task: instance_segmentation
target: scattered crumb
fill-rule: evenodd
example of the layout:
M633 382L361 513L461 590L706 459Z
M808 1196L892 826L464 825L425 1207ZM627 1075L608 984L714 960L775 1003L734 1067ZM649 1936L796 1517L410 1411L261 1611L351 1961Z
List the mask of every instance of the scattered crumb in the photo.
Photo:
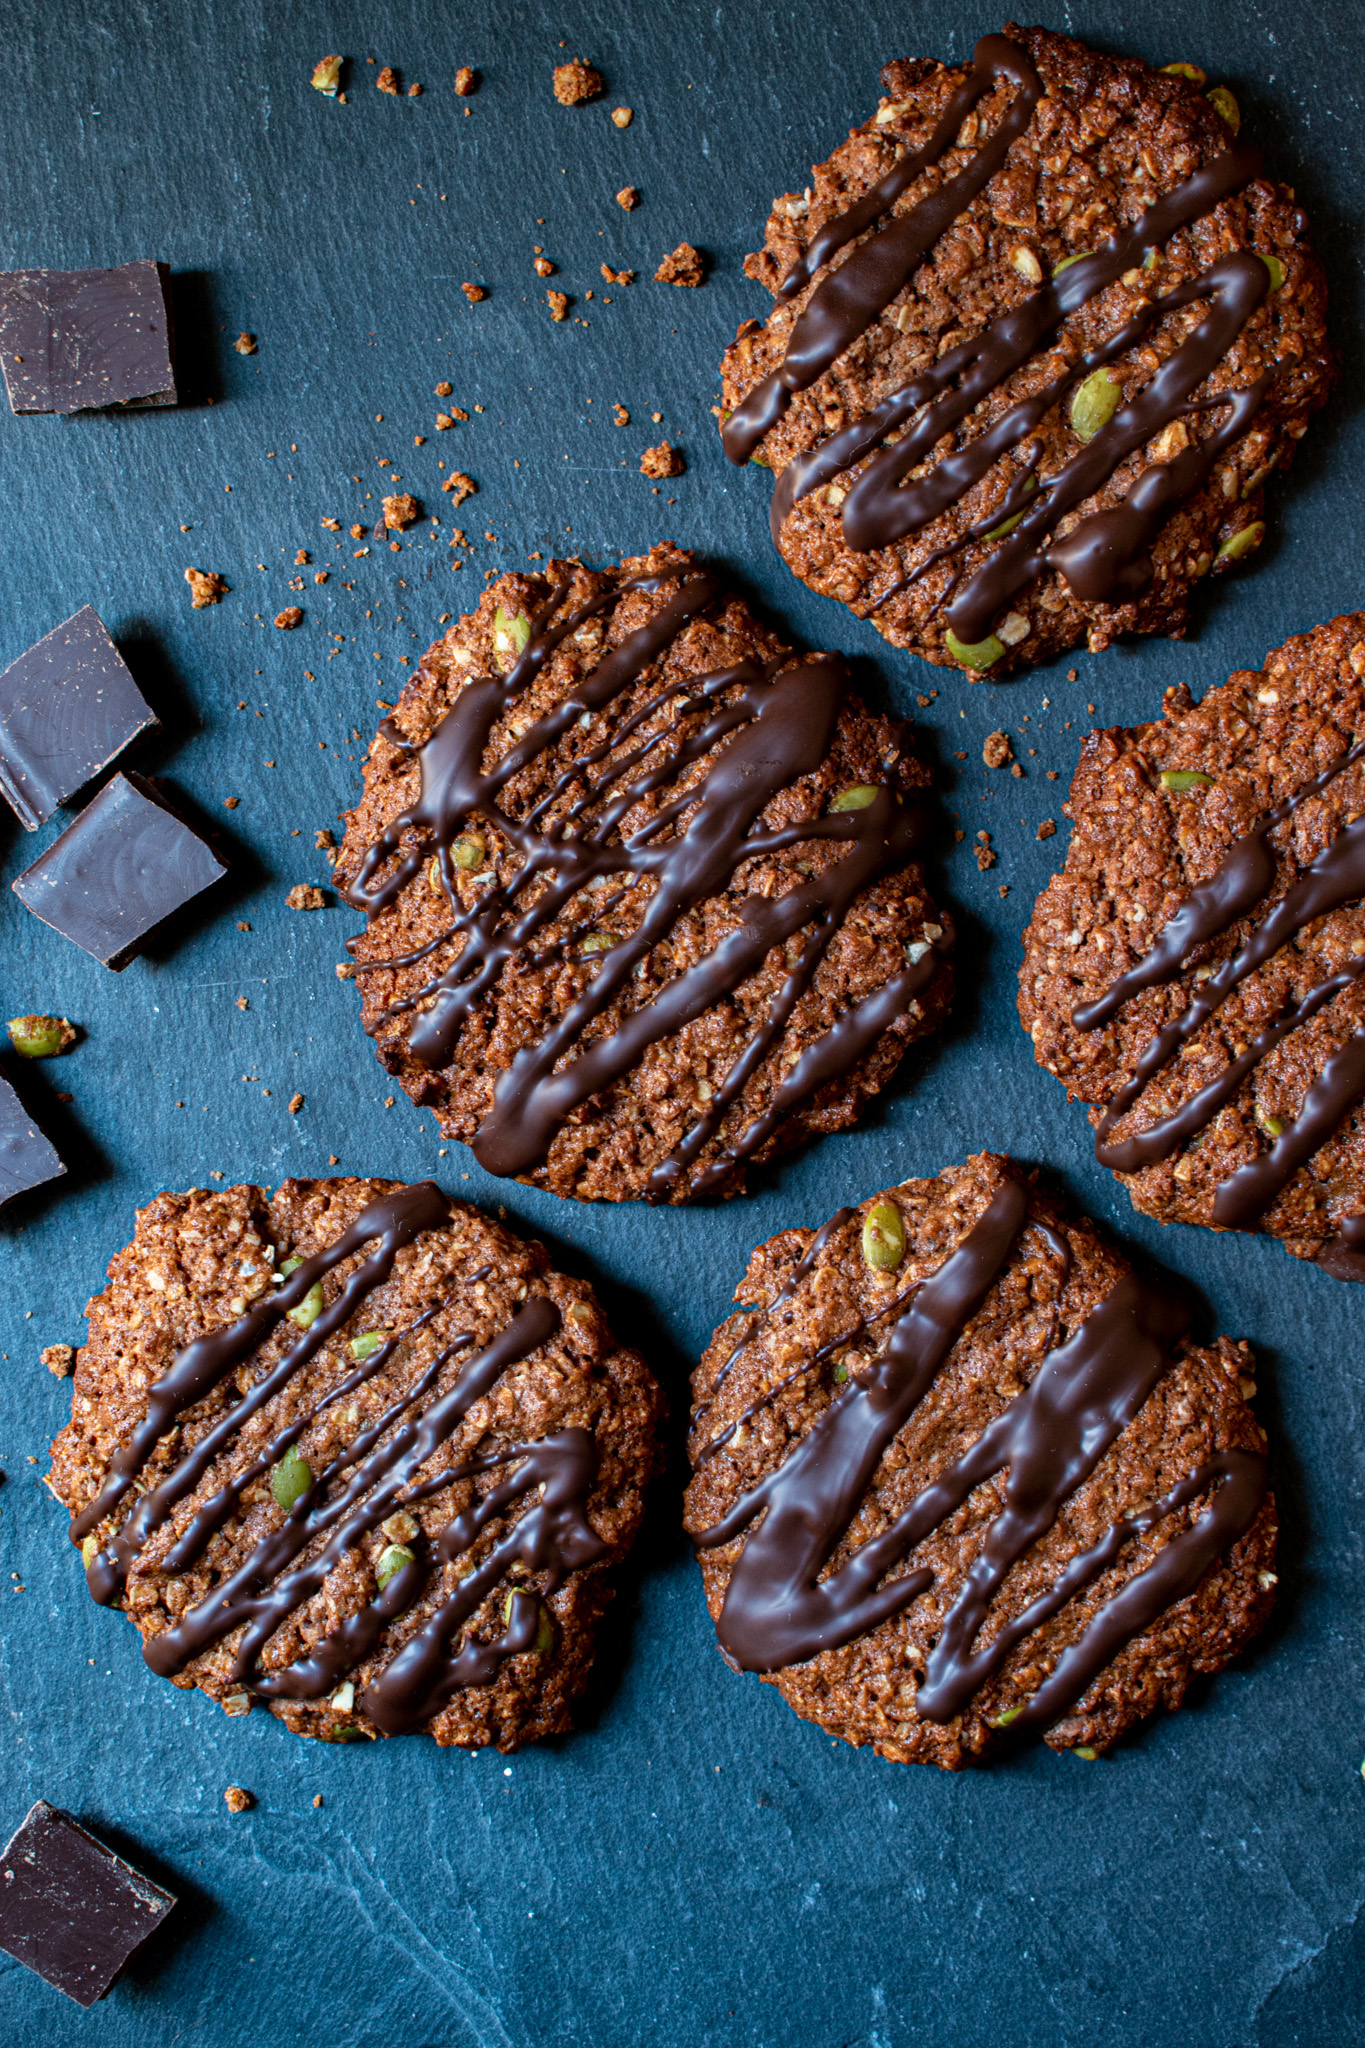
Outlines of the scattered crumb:
M258 345L256 336L243 331L238 337L233 346L238 353L244 356L256 354Z
M235 1001L235 1005L239 1010L244 1012L249 1009L249 1000L243 996L239 996Z
M1011 775L1017 779L1023 779L1025 772L1023 766L1017 760L1011 764Z
M356 523L351 526L350 531L352 539L360 539L364 537L366 530L363 525Z
M453 385L447 380L443 380L434 387L434 395L444 398L452 395Z
M537 275L543 278L553 275L556 267L551 260L543 256L537 256L534 260L533 267Z
M328 1164L334 1166L339 1165L339 1155L333 1154L328 1155Z
M313 1799L313 1807L316 1809L322 1808L324 1803L324 1799L322 1794L316 1794ZM457 90L461 89L457 83Z
M334 54L326 56L315 65L311 78L311 84L317 90L330 97L337 97L341 70L343 62L342 56Z
M239 920L237 923L237 929L240 931L249 932L252 928L249 922Z
M303 1094L296 1092L290 1099L288 1107L290 1115L297 1115L305 1105L305 1098Z
M407 95L411 97L421 96L423 89L420 83L414 82L407 87Z
M409 493L384 496L383 502L384 522L391 529L402 530L421 516L420 502Z
M561 323L568 316L569 298L565 293L551 289L546 294L552 321Z
M994 865L997 857L990 845L990 833L984 830L977 833L978 844L975 850L976 863L980 872L984 872Z
M553 74L553 89L556 100L563 106L579 105L596 97L603 91L604 82L597 70L579 57L555 67Z
M223 800L224 807L234 811L240 805L240 799L234 796Z
M478 75L475 69L469 66L462 66L457 69L454 82L454 90L459 96L466 97L475 92L478 81ZM319 1798L316 1804L322 1803Z
M1002 898L1008 895L1010 889L1010 885L1002 884L998 886L998 895Z
M650 478L666 478L681 475L685 470L685 462L681 451L673 449L668 441L664 441L644 451L640 462L641 473Z
M308 565L312 557L307 550L301 548L296 552L295 561L295 566Z
M654 276L654 281L686 287L699 287L703 282L703 259L700 252L692 245L682 242L663 260Z
M1055 835L1056 829L1055 821L1046 818L1038 825L1036 837L1040 841L1048 839Z
M193 567L187 567L184 572L184 578L191 587L193 608L197 609L216 604L231 590L224 577L215 572L205 572Z
M627 409L622 405L618 403L613 406L614 422L619 426L627 426L630 421L630 415Z
M444 431L453 427L454 421L452 417L444 413L437 413L435 420L435 426L438 431Z
M465 499L476 492L478 487L474 480L462 472L453 472L442 484L443 492L451 494L453 509L463 503Z
M295 910L309 911L325 907L326 899L323 891L315 886L307 884L299 884L290 889L286 899L288 907Z
M328 580L329 572L325 571L315 571L314 576L314 581L315 585L324 585Z
M600 267L603 279L619 286L626 287L633 283L636 272L626 269L614 271L604 262Z
M614 125L619 129L624 129L630 126L633 119L633 110L625 106L619 106L612 111L611 118Z
M347 980L353 977L354 969L351 962L336 963L335 971L338 979Z
M70 1344L59 1343L44 1347L40 1353L40 1362L54 1375L65 1377L72 1373L74 1362L74 1349Z
M302 623L304 615L301 609L295 606L286 608L275 616L273 624L280 630L292 630L296 628Z
M225 1803L233 1814L239 1814L250 1809L254 1804L254 1796L246 1789L230 1784L224 1792Z
M624 210L632 210L639 204L639 194L637 188L626 186L618 191L616 195L617 202Z
M333 532L341 532L341 523L335 519L330 517L324 517L321 522L322 527L326 530Z
M333 848L335 844L334 836L330 828L322 828L316 831L314 844L316 849L325 850Z
M467 299L472 304L477 303L486 298L487 294L485 287L469 282L464 282L460 287Z
M1058 780L1058 771L1052 770L1047 770L1046 775L1047 779L1054 780Z
M395 72L390 66L385 66L380 70L376 79L376 90L389 95L398 95L400 90Z
M1000 769L1012 760L1012 746L1008 735L1002 730L997 730L988 735L983 746L982 758L985 764L992 769Z

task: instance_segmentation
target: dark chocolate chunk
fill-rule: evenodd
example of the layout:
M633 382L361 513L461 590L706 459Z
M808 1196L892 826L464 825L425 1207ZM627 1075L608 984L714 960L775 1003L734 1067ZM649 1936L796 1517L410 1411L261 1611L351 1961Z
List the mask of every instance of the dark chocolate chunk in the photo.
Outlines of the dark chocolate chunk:
M63 413L115 406L175 405L176 401L168 266L144 259L109 270L58 271L22 270L0 274L0 353L10 405L14 413Z
M28 1190L65 1173L65 1166L54 1148L29 1117L16 1093L6 1080L0 1079L0 1205Z
M47 1801L37 1801L0 1856L0 1948L87 2009L105 1995L127 1960L177 1903L175 1896L149 1880Z
M97 613L88 605L50 632L0 674L0 788L27 829L34 830L116 758L137 736L157 723Z
M114 776L52 846L11 885L29 910L116 972L127 964L153 930L165 919L227 871L207 846L141 776L120 773Z

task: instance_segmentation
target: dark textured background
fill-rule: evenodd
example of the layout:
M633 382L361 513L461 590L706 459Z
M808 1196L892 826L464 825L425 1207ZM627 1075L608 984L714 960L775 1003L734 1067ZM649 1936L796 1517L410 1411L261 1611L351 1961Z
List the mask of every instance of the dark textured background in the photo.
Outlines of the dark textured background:
M185 399L174 413L1 421L0 660L92 601L164 718L165 738L142 754L231 858L232 876L145 959L112 977L22 910L7 883L50 840L0 818L0 1009L66 1012L87 1034L72 1056L17 1078L72 1171L0 1217L0 1588L5 1628L0 1677L0 1832L44 1794L132 1853L184 1902L108 2002L87 2017L0 1957L0 2034L16 2048L370 2048L769 2044L1253 2048L1365 2040L1357 2005L1362 1966L1362 1297L1264 1244L1144 1224L1090 1156L1084 1119L1033 1066L1013 1013L1019 929L1066 840L1037 845L1036 822L1058 812L1083 728L1151 716L1169 682L1205 687L1361 597L1358 241L1365 145L1353 7L1054 4L1050 24L1162 62L1184 56L1231 84L1272 165L1310 205L1331 278L1344 384L1270 502L1270 537L1252 571L1202 593L1189 641L1132 646L996 690L925 669L792 581L767 545L765 479L722 463L710 413L721 346L766 300L740 273L770 203L875 105L879 63L897 53L962 58L995 17L922 4L518 7L357 4L0 3L0 267L113 264L145 254L175 269ZM506 1763L410 1741L338 1750L302 1744L262 1712L241 1723L151 1677L130 1626L91 1604L40 1472L70 1397L36 1354L83 1332L80 1311L142 1204L161 1187L343 1170L420 1178L497 1202L600 1283L619 1332L645 1347L682 1414L686 1376L758 1238L988 1144L1045 1164L1081 1201L1202 1288L1207 1326L1254 1338L1284 1517L1281 1603L1267 1637L1220 1682L1098 1766L1040 1751L966 1778L906 1769L837 1746L721 1663L679 1529L677 1461L604 1639L599 1684L577 1734ZM957 1014L865 1127L789 1164L723 1213L578 1208L488 1179L388 1089L332 969L353 917L285 909L291 884L329 879L311 841L358 789L357 746L446 612L474 601L484 572L556 546L613 559L664 535L725 561L793 635L855 655L868 694L903 710L939 686L921 729L968 842L948 849L939 879L963 929ZM318 523L378 510L381 454L436 508L438 455L481 482L460 520L480 545L457 576L438 535L356 561ZM291 636L272 631L298 546L335 570ZM574 111L552 101L550 66L580 52L606 72L606 100ZM699 293L652 285L652 268L684 236L706 248L714 270ZM982 737L1029 714L1024 782L982 768ZM551 325L530 257L540 242L589 325ZM655 498L637 457L662 432L687 450L688 474ZM309 90L311 64L333 49L350 57L348 106ZM234 590L217 610L191 612L184 566L222 571ZM471 423L435 435L433 385L446 376ZM368 55L423 83L419 100L381 98ZM981 824L995 833L1001 864L979 876L969 852ZM602 306L601 260L641 274ZM233 1819L221 1796L230 1781L253 1789L257 1809ZM457 63L483 73L468 103L450 89ZM630 216L612 198L628 181L644 195Z

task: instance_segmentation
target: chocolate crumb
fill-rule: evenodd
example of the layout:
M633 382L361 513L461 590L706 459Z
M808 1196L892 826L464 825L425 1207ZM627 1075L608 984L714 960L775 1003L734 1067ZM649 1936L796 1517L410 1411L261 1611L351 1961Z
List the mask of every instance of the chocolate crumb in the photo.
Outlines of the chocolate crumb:
M683 287L699 287L704 281L703 255L692 245L682 241L662 262L654 275L654 281L672 284Z
M205 572L193 567L187 567L184 572L184 578L191 588L193 608L198 609L217 604L230 588L224 577L216 572Z
M602 94L604 82L597 70L579 57L555 67L553 74L554 96L561 105L570 106L584 103Z
M309 911L325 907L326 901L323 891L315 886L307 884L297 884L289 891L286 900L288 907L295 910Z
M666 478L681 475L685 470L685 462L681 451L673 449L668 441L664 440L655 446L647 449L643 452L640 465L641 473L650 478Z

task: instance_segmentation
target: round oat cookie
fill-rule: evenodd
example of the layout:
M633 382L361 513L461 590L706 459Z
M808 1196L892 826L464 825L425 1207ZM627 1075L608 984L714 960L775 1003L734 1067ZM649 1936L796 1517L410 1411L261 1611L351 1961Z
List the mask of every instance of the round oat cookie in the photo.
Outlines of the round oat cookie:
M1098 652L1122 632L1182 634L1193 584L1245 558L1261 541L1264 479L1287 461L1332 384L1324 279L1293 191L1266 178L1231 95L1187 64L1158 71L1039 29L1009 28L978 43L973 64L890 63L878 111L812 171L810 187L776 200L762 249L745 268L777 301L765 324L747 320L723 361L723 441L733 462L755 461L774 472L773 539L796 576L927 660L998 678L1084 642Z
M929 899L919 859L928 773L909 751L909 729L854 698L838 656L796 656L709 570L678 549L662 546L615 569L552 561L541 574L507 574L430 649L372 746L335 871L343 898L369 915L366 932L350 942L367 1028L384 1068L489 1170L582 1199L678 1201L740 1189L746 1168L809 1136L846 1127L892 1075L909 1044L942 1021L950 995L951 924Z
M616 1344L590 1286L551 1270L546 1252L433 1185L345 1178L287 1181L272 1199L255 1185L161 1194L138 1216L134 1240L110 1262L108 1288L89 1305L89 1339L78 1355L72 1419L53 1444L52 1489L68 1507L94 1599L123 1608L141 1632L146 1663L180 1687L197 1687L234 1715L264 1704L297 1733L335 1742L425 1729L442 1745L511 1749L566 1728L591 1666L595 1628L640 1521L644 1490L656 1466L663 1397L639 1354Z
M1365 612L1352 614L1289 640L1259 672L1237 672L1195 704L1187 687L1167 694L1163 718L1137 728L1092 732L1084 742L1067 809L1075 827L1064 870L1041 893L1025 936L1018 1008L1039 1060L1091 1108L1097 1158L1124 1182L1136 1207L1160 1220L1263 1231L1341 1279L1365 1280Z
M687 1524L699 1548L705 1591L726 1661L775 1683L793 1710L841 1738L896 1760L960 1769L1003 1739L1038 1732L1051 1747L1094 1756L1158 1706L1179 1707L1192 1674L1219 1670L1264 1624L1273 1598L1276 1515L1266 1484L1265 1440L1248 1407L1253 1363L1247 1344L1189 1341L1189 1311L1167 1286L1143 1279L1087 1219L1072 1217L1009 1158L987 1154L840 1212L820 1230L787 1229L756 1250L736 1298L745 1304L721 1326L695 1375Z

